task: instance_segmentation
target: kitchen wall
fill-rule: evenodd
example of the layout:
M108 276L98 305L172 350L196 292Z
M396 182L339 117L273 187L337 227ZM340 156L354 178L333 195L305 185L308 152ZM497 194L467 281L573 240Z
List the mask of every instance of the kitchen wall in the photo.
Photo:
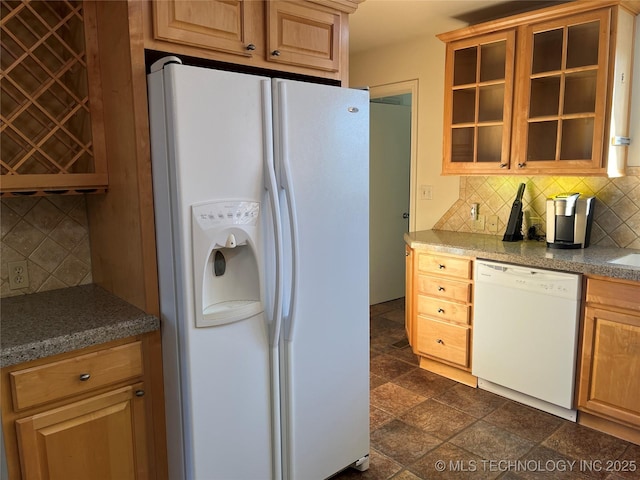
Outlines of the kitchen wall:
M485 229L481 233L503 235L519 182L526 183L524 201L530 218L545 217L545 198L561 192L576 191L597 196L595 218L591 238L592 244L613 245L628 248L640 248L640 177L633 176L611 179L606 178L486 176L461 177L441 175L444 90L445 45L435 37L425 35L406 42L356 54L350 56L350 84L354 86L375 86L418 79L418 110L417 175L412 180L416 197L414 215L417 231L432 228L459 231L473 231L474 224L470 220L470 203L480 203L480 214L486 216L497 214L499 218L498 232L490 232ZM419 185L433 185L433 200L419 199ZM640 135L640 120L632 123L632 137ZM630 148L629 161L638 162L638 152ZM636 52L635 60L639 65L640 48ZM544 220L533 220L537 223L544 229ZM458 27L452 25L442 31Z
M434 229L492 234L503 236L512 206L520 182L526 185L523 201L525 232L528 225L536 225L543 233L545 225L546 198L562 192L577 192L596 196L593 226L591 236L591 244L598 245L640 249L640 176L630 176L612 179L599 177L556 177L542 176L532 177L475 176L461 178L458 199L434 225ZM484 230L470 218L471 203L479 203L479 215L485 218ZM493 214L499 217L498 232L488 232L486 219Z
M0 246L0 297L6 297L92 283L89 237L85 198L82 194L68 196L32 197L11 197L0 200L1 213L0 220L1 241ZM9 288L9 275L8 262L27 260L29 283L29 288L13 290Z
M411 179L413 190L418 195L420 185L432 185L432 200L422 200L416 197L415 208L411 213L415 219L415 230L429 229L443 216L458 198L460 177L441 177L444 88L444 70L445 44L433 36L416 38L408 42L350 56L349 82L351 86L380 86L417 79L419 88L415 99L417 106L417 127L416 176Z

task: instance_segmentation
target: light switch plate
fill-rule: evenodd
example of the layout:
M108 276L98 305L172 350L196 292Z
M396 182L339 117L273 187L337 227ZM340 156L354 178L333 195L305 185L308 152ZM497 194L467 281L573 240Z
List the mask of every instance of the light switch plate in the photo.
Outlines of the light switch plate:
M421 185L420 188L420 199L423 200L432 200L433 196L432 190L433 191L432 185Z

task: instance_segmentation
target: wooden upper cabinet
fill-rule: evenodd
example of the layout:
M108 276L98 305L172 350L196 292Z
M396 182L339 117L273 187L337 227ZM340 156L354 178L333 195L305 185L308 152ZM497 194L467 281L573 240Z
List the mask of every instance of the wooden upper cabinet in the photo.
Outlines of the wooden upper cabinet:
M515 167L528 172L535 169L556 170L587 171L601 168L607 89L611 9L606 9L527 26L523 36L522 63L519 80L520 84L515 132L519 140L515 145L512 156Z
M86 190L104 189L108 184L102 99L96 30L95 4L91 2L18 2L1 2L2 49L0 82L2 127L0 131L0 186L2 193L21 192L39 193L51 191Z
M628 137L633 33L637 11L627 10L627 3L616 0L603 0L599 2L570 2L437 35L446 44L443 174L523 174L604 175L617 176L624 174L627 148L613 145L613 138ZM499 64L505 74L499 77L482 75L487 67ZM502 53L490 55L491 50Z
M279 1L269 1L267 5L267 59L273 62L303 66L335 72L339 70L340 64L341 22L341 16L340 12L321 10L309 4Z
M515 30L505 32L480 36L448 43L446 52L444 142L444 158L443 169L444 173L458 174L475 173L492 173L508 166L511 130L515 36Z
M260 43L259 34L253 27L254 23L250 21L260 14L259 10L263 7L260 2L239 0L232 1L224 0L195 1L189 0L152 1L154 38L161 40L231 53L250 57L256 49L256 42Z
M309 0L299 1L257 0L145 0L144 37L145 48L170 54L183 55L264 69L305 75L346 82L348 75L348 15L354 12L361 0Z

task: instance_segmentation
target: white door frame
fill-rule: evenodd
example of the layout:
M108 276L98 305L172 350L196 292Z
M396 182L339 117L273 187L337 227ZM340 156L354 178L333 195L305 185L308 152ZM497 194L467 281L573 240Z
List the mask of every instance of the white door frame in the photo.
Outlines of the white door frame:
M416 232L416 198L417 188L416 184L417 180L417 127L418 83L418 79L370 87L370 99L406 94L411 94L411 118L410 173L409 185L410 187L409 197L410 201L409 210L409 232Z

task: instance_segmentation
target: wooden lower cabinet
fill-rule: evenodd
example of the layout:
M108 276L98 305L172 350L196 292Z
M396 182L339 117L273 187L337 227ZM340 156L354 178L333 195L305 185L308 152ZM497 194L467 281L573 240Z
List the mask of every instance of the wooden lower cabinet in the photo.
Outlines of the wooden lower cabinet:
M119 479L123 480L130 479L148 478L145 424L144 385L141 383L121 388L77 402L17 420L16 427L23 477L29 479Z
M579 422L598 428L636 443L640 442L640 283L610 279L588 277L587 282L586 305L582 333L581 362L578 383L578 398Z
M469 367L469 349L470 333L469 329L463 326L452 323L442 322L422 317L418 317L417 328L417 344L418 352L433 356L464 368Z
M472 325L472 259L454 255L448 255L417 249L411 250L407 266L407 274L412 277L407 282L407 320L409 340L414 352L420 357L420 367L471 386L477 386L477 379L471 373Z
M7 367L2 370L2 422L9 476L10 480L25 479L43 479L58 480L81 479L128 480L166 478L166 455L164 429L164 410L157 407L162 405L162 385L154 385L158 372L154 372L154 364L161 360L156 356L159 331L78 351Z
M414 294L413 277L413 265L414 251L408 244L405 248L406 261L405 259L405 287L406 291L405 296L405 331L410 345L415 345L415 323L413 311L413 298Z

